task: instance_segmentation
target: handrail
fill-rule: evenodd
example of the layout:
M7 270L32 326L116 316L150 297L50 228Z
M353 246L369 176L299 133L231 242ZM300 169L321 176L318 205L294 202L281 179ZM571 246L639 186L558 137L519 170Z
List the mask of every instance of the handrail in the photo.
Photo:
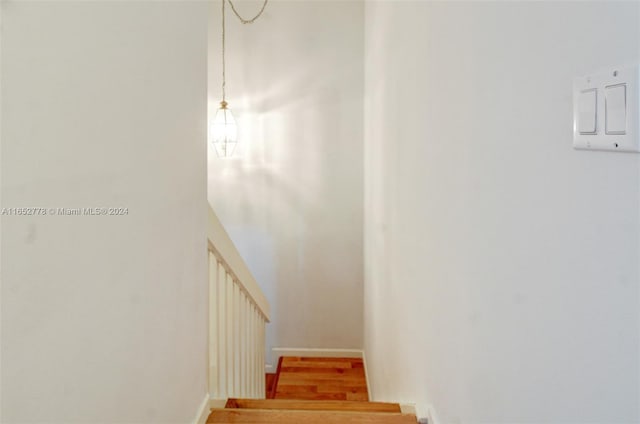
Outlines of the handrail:
M270 305L264 294L242 258L236 248L222 224L209 205L208 210L208 221L207 230L208 248L213 254L219 258L229 273L233 276L237 283L244 292L253 302L264 317L266 322L270 322Z

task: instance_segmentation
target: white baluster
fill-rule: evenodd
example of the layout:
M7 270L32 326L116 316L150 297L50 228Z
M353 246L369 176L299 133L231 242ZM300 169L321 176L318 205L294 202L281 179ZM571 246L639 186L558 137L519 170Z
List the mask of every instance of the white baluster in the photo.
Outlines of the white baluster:
M246 384L245 380L247 372L244 359L246 354L245 338L246 332L246 307L247 301L245 293L241 290L240 303L240 312L239 321L240 329L239 333L240 341L239 355L240 363L240 383L241 387L240 394L241 397L245 398L247 397L246 388Z
M245 364L247 372L245 380L246 382L246 394L248 398L252 398L251 383L252 379L251 358L251 318L252 310L251 312L252 305L251 301L248 297L247 301L246 316L246 330L245 349L246 353L245 358Z
M209 251L209 390L211 395L218 396L217 384L218 380L217 323L217 316L218 312L217 303L217 273L218 263L213 253Z
M254 319L255 336L254 340L255 356L254 360L256 369L256 373L259 378L256 382L255 391L257 399L262 397L260 390L261 385L265 377L263 372L261 375L260 358L262 349L260 345L260 333L259 331L260 313L258 309L256 309L256 313Z
M259 370L259 355L260 357L259 340L260 336L258 322L258 312L256 309L256 314L254 317L254 324L253 322L255 336L252 345L253 343L255 353L254 354L253 361L257 378L254 385L254 389L255 397L259 399L261 398L260 389L260 382L261 382Z
M265 327L264 322L262 316L260 318L259 329L260 335L259 339L260 345L260 360L259 364L260 374L264 376L264 367L265 359L264 355L265 349L265 337L264 333ZM260 397L265 398L266 396L265 383L264 379L261 379L260 386Z
M249 306L249 322L248 326L249 332L248 349L249 371L249 391L251 399L256 397L255 385L256 379L256 373L254 357L255 357L255 346L254 342L255 338L254 324L255 312L255 308L253 302Z
M234 397L234 340L233 336L234 328L234 285L232 277L229 273L225 273L227 300L227 321L226 334L227 352L226 356L227 366L227 397Z
M241 397L241 389L242 385L241 374L241 324L241 293L239 285L236 283L234 287L235 299L235 308L236 312L235 317L235 332L234 337L235 341L234 344L235 358L234 362L235 368L234 378L235 382L235 397Z
M218 261L217 266L217 288L218 320L217 343L219 366L218 395L220 399L226 398L228 394L227 380L228 376L227 345L227 299L226 290L227 286L226 277L226 272L222 263Z
M256 348L256 364L257 372L261 377L258 381L256 389L257 395L259 398L263 398L263 394L261 391L261 387L264 385L265 381L264 369L261 363L261 359L264 352L264 348L261 343L260 336L260 324L262 315L258 309L256 316L256 342L255 340Z
M249 298L245 296L244 299L244 316L242 320L243 324L242 331L242 369L244 370L244 374L242 379L244 387L244 397L250 397L250 390L249 381L250 377L249 362L249 307L250 305Z

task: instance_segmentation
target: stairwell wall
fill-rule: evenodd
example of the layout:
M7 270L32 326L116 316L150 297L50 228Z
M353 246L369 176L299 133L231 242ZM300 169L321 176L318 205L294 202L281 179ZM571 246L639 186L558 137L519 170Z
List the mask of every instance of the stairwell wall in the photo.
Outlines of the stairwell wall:
M365 347L373 399L416 403L423 417L431 404L442 423L636 423L640 421L640 154L575 151L572 147L572 78L611 66L639 63L640 57L640 2L471 2L367 1L365 9Z
M1 6L1 207L6 208L45 208L47 214L1 216L1 388L0 421L4 423L192 423L202 402L208 401L207 381L206 106L207 3L195 1L171 2L100 1L40 2L2 1ZM101 216L63 215L49 208L127 208L126 214Z

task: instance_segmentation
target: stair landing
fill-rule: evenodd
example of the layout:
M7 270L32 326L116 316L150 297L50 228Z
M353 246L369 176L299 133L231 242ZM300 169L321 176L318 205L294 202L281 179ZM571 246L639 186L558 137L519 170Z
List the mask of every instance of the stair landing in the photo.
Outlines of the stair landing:
M368 401L367 384L364 369L363 360L359 358L316 358L294 357L282 357L279 364L274 397L276 399L319 400L362 401Z

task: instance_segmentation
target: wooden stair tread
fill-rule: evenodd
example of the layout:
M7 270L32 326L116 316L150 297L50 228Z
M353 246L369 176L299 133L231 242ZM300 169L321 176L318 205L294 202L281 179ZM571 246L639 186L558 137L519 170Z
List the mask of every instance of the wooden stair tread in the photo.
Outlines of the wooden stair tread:
M232 423L277 424L298 424L302 423L309 424L416 424L416 417L412 415L397 413L362 412L344 411L316 411L282 410L236 409L213 409L207 420L207 424Z
M303 410L326 411L349 411L391 413L400 413L401 411L399 404L395 403L354 401L314 400L265 399L229 399L225 408L255 409L272 410L276 409L283 410Z

